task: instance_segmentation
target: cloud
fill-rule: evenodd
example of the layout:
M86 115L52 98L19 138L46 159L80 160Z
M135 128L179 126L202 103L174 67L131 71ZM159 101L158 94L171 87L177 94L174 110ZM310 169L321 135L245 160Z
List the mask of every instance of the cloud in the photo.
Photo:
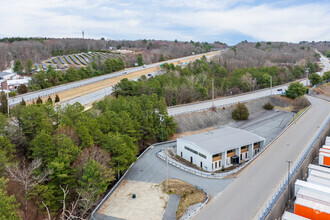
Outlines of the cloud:
M123 1L103 0L31 0L27 1L23 0L2 0L0 12L3 15L0 22L0 37L15 36L81 37L81 31L85 30L85 36L97 38L102 37L114 39L155 39L212 41L217 40L224 41L231 44L247 39L252 39L266 41L285 41L296 42L302 40L330 40L329 16L330 4L326 1L301 0L299 4L291 0L286 1L226 0L179 0L156 0L152 1L146 0L127 0Z

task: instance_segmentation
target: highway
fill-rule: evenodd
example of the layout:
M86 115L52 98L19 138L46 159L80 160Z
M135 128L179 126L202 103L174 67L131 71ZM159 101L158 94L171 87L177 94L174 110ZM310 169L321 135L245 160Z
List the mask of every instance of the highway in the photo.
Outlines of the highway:
M9 105L12 106L19 104L21 102L22 98L26 101L31 101L35 100L39 97L46 97L61 93L62 92L70 90L95 83L109 79L115 78L124 75L128 75L134 73L138 71L145 70L152 68L157 67L165 63L186 62L186 60L192 59L196 59L200 58L203 54L191 55L193 56L184 57L157 63L151 64L144 67L137 67L123 70L118 72L107 74L100 76L87 79L78 81L57 86L20 95L9 99ZM210 57L214 56L221 51L213 52L204 54L205 56ZM93 103L93 100L89 101Z
M253 219L257 216L260 210L270 198L275 190L287 174L287 161L295 162L299 157L320 126L328 116L330 111L330 103L317 98L307 97L313 106L277 140L245 169L226 189L219 194L203 209L193 219L231 219L229 220Z

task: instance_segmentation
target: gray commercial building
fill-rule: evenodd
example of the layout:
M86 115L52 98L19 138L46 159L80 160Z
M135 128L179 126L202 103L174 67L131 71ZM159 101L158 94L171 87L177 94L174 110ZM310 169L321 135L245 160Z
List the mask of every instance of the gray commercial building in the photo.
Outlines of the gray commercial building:
M265 139L259 136L245 130L229 127L225 127L220 129L219 129L177 139L177 155L203 169L211 172L232 166L251 159L264 147Z

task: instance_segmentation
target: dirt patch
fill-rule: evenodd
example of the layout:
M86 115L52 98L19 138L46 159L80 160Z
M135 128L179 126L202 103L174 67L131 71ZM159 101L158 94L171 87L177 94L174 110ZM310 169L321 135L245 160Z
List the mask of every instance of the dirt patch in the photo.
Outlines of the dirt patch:
M325 96L330 97L330 82L326 83L315 88L314 88L312 93L318 95L320 94Z
M162 191L162 186L159 184L137 181L123 180L116 190L114 192L101 207L98 212L99 213L108 216L124 219L141 219L145 220L162 219L164 214L169 195ZM132 198L132 194L136 194L136 198Z
M181 217L190 206L195 204L204 202L206 200L206 196L204 192L198 188L196 188L192 185L187 183L180 180L173 179L169 179L168 182L168 189L167 193L172 194L177 194L181 195L181 197L178 209L176 214L176 218L180 220ZM166 192L166 180L162 182L163 191Z

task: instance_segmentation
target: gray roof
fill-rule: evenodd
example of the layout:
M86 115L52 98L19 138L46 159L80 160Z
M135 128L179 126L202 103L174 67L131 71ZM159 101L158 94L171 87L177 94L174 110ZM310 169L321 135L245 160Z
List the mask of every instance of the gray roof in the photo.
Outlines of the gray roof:
M0 75L0 77L3 77L9 75L14 73L6 72L1 72Z
M223 152L253 143L264 141L265 139L248 131L240 129L229 127L225 127L219 129L198 134L184 137L176 139L179 141L182 140L196 145L213 155L214 154Z

